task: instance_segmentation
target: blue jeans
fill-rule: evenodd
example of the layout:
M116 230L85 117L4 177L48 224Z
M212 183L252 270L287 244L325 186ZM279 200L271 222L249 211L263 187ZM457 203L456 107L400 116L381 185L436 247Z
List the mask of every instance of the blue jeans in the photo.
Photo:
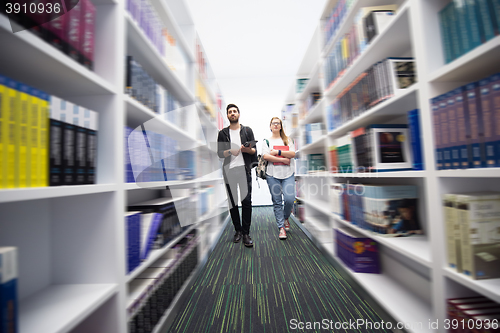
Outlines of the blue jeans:
M283 228L285 219L288 219L291 213L293 205L295 198L295 179L293 175L285 179L278 179L267 175L266 178L272 198L273 205L276 221L278 228Z

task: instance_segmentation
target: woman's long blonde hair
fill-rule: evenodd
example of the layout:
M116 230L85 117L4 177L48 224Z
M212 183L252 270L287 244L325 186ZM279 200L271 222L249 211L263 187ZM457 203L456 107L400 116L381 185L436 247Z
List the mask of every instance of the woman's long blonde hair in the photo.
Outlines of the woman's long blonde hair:
M280 136L283 141L285 145L285 146L289 146L289 139L286 135L284 131L281 119L277 117L273 117L270 122L270 127L274 119L278 119L280 123Z

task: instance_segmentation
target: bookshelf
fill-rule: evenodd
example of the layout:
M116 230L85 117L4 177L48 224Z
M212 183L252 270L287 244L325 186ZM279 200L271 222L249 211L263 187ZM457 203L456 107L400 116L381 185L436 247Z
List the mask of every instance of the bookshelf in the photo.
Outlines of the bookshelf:
M199 178L173 181L125 183L124 126L135 128L141 125L176 138L184 149L193 149L199 165L211 153L209 143L215 140L220 125L217 121L218 105L223 105L221 93L212 70L205 71L202 81L215 114L208 115L195 91L195 81L201 77L196 62L195 45L200 42L188 8L183 0L150 0L152 6L184 55L185 68L172 68L127 10L125 2L109 0L91 0L96 7L94 70L90 71L29 31L12 34L9 20L0 14L0 42L5 46L0 54L0 74L89 109L98 112L97 173L96 183L91 185L0 189L0 246L16 246L18 250L19 333L40 332L55 333L74 332L128 333L127 322L128 283L167 251L194 228L207 232L202 242L198 234L198 265L185 282L153 332L163 332L178 311L177 301L181 299L208 256L228 220L225 198L222 175L217 172L219 159L210 159L208 173L195 170ZM185 191L197 194L207 186L213 187L215 201L202 216L198 215L189 227L160 249L154 250L145 261L130 274L126 274L125 214L128 205L161 197L167 188L171 191ZM166 88L179 103L188 121L185 128L180 128L124 93L125 83L125 55L132 55L156 82Z
M423 171L397 171L370 173L335 173L319 171L295 175L302 188L299 198L304 207L305 223L296 222L325 254L342 268L343 273L351 279L397 321L409 323L423 323L421 327L415 326L407 328L409 332L430 332L429 320L442 322L446 317L446 298L481 295L499 302L500 279L473 280L448 268L446 262L446 246L442 199L443 194L486 190L497 191L500 184L500 168L448 170L437 170L435 166L433 124L430 101L433 98L467 83L484 78L499 71L500 36L495 37L447 64L444 61L438 16L439 11L450 1L444 0L408 0L368 1L362 0L344 1L350 4L330 41L325 41L322 24L339 1L329 0L325 6L318 25L296 74L296 79L310 78L308 83L319 82L322 99L301 118L297 127L288 130L299 144L301 155L320 153L325 155L327 170L330 165L328 153L333 140L361 127L376 123L407 123L406 114L409 110L420 108L421 136L425 166ZM384 237L345 221L331 212L328 185L338 182L377 185L416 185L419 190L419 214L424 234L398 238ZM314 143L304 144L305 123L326 122L328 106L356 77L375 63L387 57L415 57L418 82L401 92L331 130L327 130ZM329 84L325 83L325 64L335 45L354 23L360 7L397 4L398 9L387 25L346 68L342 75ZM377 241L379 245L382 274L361 274L350 271L336 255L334 228L349 227ZM288 104L303 105L307 97L306 92L286 95L283 110Z

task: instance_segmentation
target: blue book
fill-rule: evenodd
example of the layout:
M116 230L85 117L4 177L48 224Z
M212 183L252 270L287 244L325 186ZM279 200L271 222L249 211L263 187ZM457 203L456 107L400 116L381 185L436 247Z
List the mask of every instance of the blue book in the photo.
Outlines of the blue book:
M458 19L458 14L454 5L453 2L450 2L446 10L448 15L449 25L451 40L451 49L453 59L459 58L462 54L461 38L459 30Z
M19 331L18 314L18 296L17 289L18 271L17 248L13 247L0 247L0 332L16 333Z
M496 136L495 115L493 111L493 107L494 101L491 97L490 88L490 80L491 79L487 78L479 81L479 87L481 103L481 111L483 119L483 128L484 132L483 139L485 158L486 162L485 167L495 167L497 158L495 150Z
M474 82L466 85L466 103L470 124L470 142L471 146L470 157L470 168L481 168L485 166L485 162L482 145L483 129L483 122L482 117L478 82Z
M491 0L491 3L495 19L497 24L497 27L500 31L500 0Z
M448 12L449 5L442 9L439 13L439 19L441 35L445 63L449 63L453 60L452 47L451 48L450 24L449 19L447 14Z
M448 121L447 106L447 101L450 93L446 93L439 98L439 110L440 128L441 132L440 134L441 142L442 164L442 169L451 169L451 161L449 141Z
M467 27L469 35L469 39L471 48L472 49L482 44L480 28L480 23L478 18L476 4L475 0L465 0L466 8L466 17Z
M461 54L465 54L473 48L470 41L470 32L468 28L467 20L466 7L465 0L453 0L454 5L457 19L458 31L460 36Z
M424 168L422 150L421 137L420 122L419 109L415 109L408 112L408 120L413 157L413 170L423 170Z
M141 216L140 212L136 211L137 212L127 212L125 215L126 231L127 235L126 240L127 238L126 248L127 246L127 273L132 272L135 268L139 266L141 261L140 256L140 247L141 237L140 230Z
M163 215L159 213L145 213L141 215L141 251L140 256L141 260L146 260L153 247L153 245L156 238L162 221Z
M476 0L477 7L477 14L479 18L480 26L480 30L483 41L485 42L495 37L496 24L496 20L491 6L491 2L488 0Z
M450 165L450 169L457 169L460 167L459 162L458 131L457 124L456 103L455 105L456 96L459 92L456 90L452 90L446 95L448 96L447 101L448 127L449 143Z
M495 123L495 153L497 157L496 162L496 167L500 167L500 103L494 103L492 104ZM496 101L500 100L500 72L491 76L490 77L490 87L491 101Z
M431 98L431 106L433 123L434 139L434 143L435 161L436 165L435 166L436 170L442 170L442 162L440 153L441 137L439 113L439 97Z
M468 148L470 136L470 128L469 119L466 108L464 95L465 87L460 87L455 90L456 122L457 126L457 134L458 158L459 168L465 169L469 167L469 161Z

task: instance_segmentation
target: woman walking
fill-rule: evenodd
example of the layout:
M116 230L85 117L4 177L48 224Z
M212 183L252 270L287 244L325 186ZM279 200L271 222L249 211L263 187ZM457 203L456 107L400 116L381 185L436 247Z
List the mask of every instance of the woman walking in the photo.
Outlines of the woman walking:
M295 165L294 159L295 155L295 151L293 143L291 139L287 137L283 129L281 120L277 117L272 117L270 124L270 128L272 135L269 139L265 139L262 144L263 158L268 161L266 173L266 178L272 198L273 206L280 239L287 239L286 232L290 229L289 216L290 216L295 198L295 181L294 177Z

